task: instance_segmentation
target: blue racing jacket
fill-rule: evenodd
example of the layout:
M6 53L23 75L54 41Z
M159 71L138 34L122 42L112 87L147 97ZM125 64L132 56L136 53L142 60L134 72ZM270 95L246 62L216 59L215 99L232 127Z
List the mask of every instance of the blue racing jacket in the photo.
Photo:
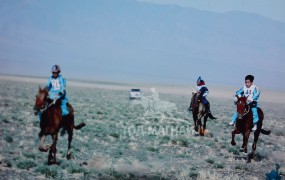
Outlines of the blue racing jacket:
M208 88L207 87L203 85L204 86L197 86L197 90L200 91L200 95L199 96L202 100L203 104L208 104L209 103L207 99L206 98L209 92Z
M47 85L46 85L49 90L49 95L51 99L55 99L62 98L64 99L66 94L65 87L66 89L66 82L64 78L60 75L59 74L57 78L54 78L52 75L48 80Z
M258 102L257 101L259 97L261 92L260 92L259 88L256 87L256 85L252 85L248 88L244 85L241 89L236 92L236 95L241 95L246 96L248 100L254 101ZM249 104L249 101L248 102Z

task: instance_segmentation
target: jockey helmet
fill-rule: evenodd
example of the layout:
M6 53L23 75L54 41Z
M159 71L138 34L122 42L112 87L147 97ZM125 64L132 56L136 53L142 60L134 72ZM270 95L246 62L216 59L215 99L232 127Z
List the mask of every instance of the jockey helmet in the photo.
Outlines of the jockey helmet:
M200 86L205 85L204 79L203 81L201 78L201 77L200 75L197 81L197 86Z
M60 73L61 69L60 71L60 66L58 65L54 65L52 68L52 73Z

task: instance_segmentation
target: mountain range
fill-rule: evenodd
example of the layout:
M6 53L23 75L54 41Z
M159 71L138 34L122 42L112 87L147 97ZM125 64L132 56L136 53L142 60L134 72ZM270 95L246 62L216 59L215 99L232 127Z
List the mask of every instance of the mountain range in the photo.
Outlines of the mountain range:
M285 88L285 24L256 14L237 11L218 13L173 5L161 5L131 0L92 0L78 1L58 0L40 1L35 0L17 1L2 0L0 8L0 74L16 74L38 76L49 76L52 64L60 64L65 77L84 79L100 79L104 80L182 84L194 84L199 75L203 77L207 83L227 85L242 85L244 81L244 75L253 74L256 78L256 83L267 88Z

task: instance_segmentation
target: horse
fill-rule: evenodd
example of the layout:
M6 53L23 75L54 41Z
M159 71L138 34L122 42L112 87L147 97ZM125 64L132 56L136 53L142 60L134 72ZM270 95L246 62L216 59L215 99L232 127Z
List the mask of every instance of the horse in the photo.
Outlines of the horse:
M38 93L36 97L34 108L35 116L40 114L41 118L40 126L41 130L39 135L41 140L39 148L40 152L47 152L49 149L48 164L56 164L56 145L58 138L58 133L61 127L67 130L68 136L68 144L67 159L70 160L71 158L71 145L73 133L73 129L80 129L85 126L85 123L82 123L76 126L74 124L74 110L72 106L68 103L67 105L69 110L69 114L63 118L61 110L61 99L54 101L48 98L48 89L46 88L42 89L39 87ZM51 135L53 141L51 146L43 146L47 135Z
M245 152L243 153L247 154L247 147L248 141L251 131L253 127L253 114L251 110L251 109L255 104L253 103L247 104L247 97L242 96L241 98L237 96L237 100L236 104L237 106L238 118L236 122L236 126L234 130L232 132L232 136L231 145L235 147L236 143L234 139L236 134L238 134L242 133L243 137L243 143L241 147L240 152ZM259 109L258 107L258 112L259 120L257 124L257 129L254 133L254 141L252 145L252 151L248 156L247 162L250 163L254 156L254 153L256 149L256 145L259 138L260 133L267 135L268 135L272 132L270 130L266 130L262 129L263 119L264 121L264 116L263 112L260 107Z
M208 118L212 119L216 119L210 112L206 112L206 108L204 104L202 102L201 98L200 98L198 93L194 93L193 91L191 100L190 105L191 108L192 106L192 113L194 124L194 128L197 133L198 131L201 136L204 136L206 128L206 125ZM202 126L202 120L201 120L204 116L204 121Z

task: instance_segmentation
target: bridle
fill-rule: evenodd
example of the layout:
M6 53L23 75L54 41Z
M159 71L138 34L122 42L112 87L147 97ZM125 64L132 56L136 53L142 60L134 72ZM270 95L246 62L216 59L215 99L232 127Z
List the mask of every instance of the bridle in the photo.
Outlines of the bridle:
M56 103L57 99L55 99L50 103L48 103L48 99L50 98L46 97L44 101L45 101L44 104L44 106L40 108L37 109L37 110L39 114L40 111L41 114L48 110L48 108L49 108ZM34 108L35 109L36 111L36 108Z
M242 116L238 116L239 119L241 119L248 114L251 109L249 104L246 104L246 107L248 108L245 108ZM238 103L237 104L238 106Z
M49 105L47 101L46 102L44 108L42 108L39 110L41 113L45 112L48 108L55 104L57 100L55 100L57 99L53 100Z

